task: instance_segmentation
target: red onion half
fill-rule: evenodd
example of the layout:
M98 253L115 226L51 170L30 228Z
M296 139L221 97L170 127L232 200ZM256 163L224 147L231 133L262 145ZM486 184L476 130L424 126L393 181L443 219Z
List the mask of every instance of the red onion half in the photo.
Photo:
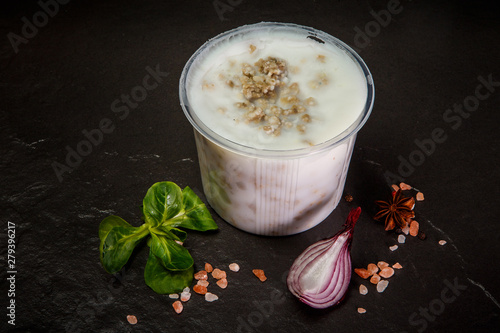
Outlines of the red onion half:
M353 228L361 213L361 208L359 207L350 211L346 222L341 230L331 238L317 242L308 247L303 253L299 255L293 263L287 278L287 285L292 294L299 298L299 300L312 307L320 309L329 307L339 303L343 298L349 286L351 275L351 262L350 249L351 245Z

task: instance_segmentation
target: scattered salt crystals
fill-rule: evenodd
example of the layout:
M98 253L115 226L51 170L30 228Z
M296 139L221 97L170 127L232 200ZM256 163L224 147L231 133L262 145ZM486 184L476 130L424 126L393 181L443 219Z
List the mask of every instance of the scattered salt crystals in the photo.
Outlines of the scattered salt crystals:
M413 220L410 225L410 235L415 237L416 236L418 235L419 227L419 223L417 221Z
M406 237L404 235L400 234L398 237L398 243L405 243Z
M365 285L361 284L359 287L359 293L362 295L366 295L368 293L368 289Z
M209 263L205 263L205 270L207 273L211 273L213 270L213 268L211 264Z
M439 243L439 245L445 245L447 242L445 240L441 240L437 243Z
M380 271L379 275L384 278L389 278L394 275L394 269L390 267L386 267Z
M208 292L205 295L205 300L209 302L212 302L218 300L218 296L212 293Z
M398 263L396 263L393 265L391 266L395 269L402 269L403 268L402 265L397 262Z
M392 185L391 185L394 191L396 191L396 192L400 189L398 185L394 184Z
M411 190L412 188L413 187L403 182L401 182L399 186L400 186L401 190Z
M194 278L197 280L206 280L208 279L208 275L206 271L204 270L202 270L194 274Z
M130 324L134 325L137 324L138 320L137 320L136 316L132 315L127 315L127 320Z
M194 291L199 294L206 294L207 292L207 288L204 286L199 285L195 285L193 288L193 292Z
M387 287L389 283L390 282L386 280L382 280L377 284L376 288L379 293L380 293L384 292Z
M409 234L410 230L409 224L406 225L402 228L401 229L404 234L407 235Z
M383 261L379 261L377 264L377 266L381 269L383 269L389 266L389 264L387 262Z
M370 279L370 283L375 284L375 285L378 284L381 279L380 275L376 274L374 274Z
M218 279L217 284L220 288L225 289L227 287L228 283L226 278L223 278L219 280Z
M263 270L259 269L253 269L252 271L255 276L262 282L266 281L267 279Z
M179 297L179 295L177 294L169 294L169 298L174 299L178 299Z
M174 311L178 314L182 312L183 310L183 304L179 301L175 301L172 305L174 309Z
M190 298L191 297L191 293L189 291L185 292L183 291L180 296L180 300L183 302L187 302Z
M226 272L217 268L215 268L212 272L212 277L218 280L224 278L226 278Z
M389 249L392 251L396 251L394 250L398 249L398 245L392 245L394 246L390 246Z
M234 272L238 272L240 270L240 266L236 263L232 263L229 265L229 269Z
M371 263L369 265L368 263L367 270L370 275L372 275L378 272L379 268L375 264Z
M418 192L416 196L416 200L419 201L423 201L424 199L424 194L422 192Z
M361 307L360 307L357 309L358 313L362 314L366 313L366 309L365 309Z
M203 286L204 287L208 287L209 283L207 280L198 280L197 285Z

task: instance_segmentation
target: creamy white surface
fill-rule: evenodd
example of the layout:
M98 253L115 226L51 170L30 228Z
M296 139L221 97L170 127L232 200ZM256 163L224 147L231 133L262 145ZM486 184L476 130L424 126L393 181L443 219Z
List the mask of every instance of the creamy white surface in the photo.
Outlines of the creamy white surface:
M366 81L358 65L343 51L333 46L319 43L311 39L283 33L270 33L259 35L251 33L243 37L239 36L223 42L195 62L187 81L188 98L192 109L206 126L221 136L229 140L246 146L263 149L296 149L324 142L341 133L356 121L363 110L367 95ZM301 134L295 130L283 130L279 136L269 135L258 129L256 124L244 122L243 111L235 106L235 103L244 101L240 91L229 87L220 77L221 73L228 78L241 75L241 63L254 64L259 58L276 57L286 61L288 68L287 79L289 84L297 82L300 88L299 97L303 100L312 96L316 101L316 105L307 107L307 112L313 120L307 124L306 134ZM317 89L311 88L308 83L324 73L328 79L328 84ZM252 53L248 52L251 44L258 48ZM318 55L325 55L324 62L317 60ZM225 108L225 113L218 112L218 108ZM293 68L299 68L298 72L294 72ZM207 85L213 86L207 90Z

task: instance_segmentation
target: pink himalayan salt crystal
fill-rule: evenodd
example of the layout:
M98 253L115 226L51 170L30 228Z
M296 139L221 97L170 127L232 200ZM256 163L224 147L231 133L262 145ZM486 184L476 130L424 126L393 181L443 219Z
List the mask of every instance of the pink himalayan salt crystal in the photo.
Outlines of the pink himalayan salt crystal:
M229 265L229 269L234 272L238 272L240 270L240 266L236 263L232 263Z

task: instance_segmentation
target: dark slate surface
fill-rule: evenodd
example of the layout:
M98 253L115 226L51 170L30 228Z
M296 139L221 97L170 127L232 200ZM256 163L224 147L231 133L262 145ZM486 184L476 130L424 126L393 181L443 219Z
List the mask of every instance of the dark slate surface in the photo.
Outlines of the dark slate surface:
M57 10L52 6L53 17L44 16L40 4L30 0L8 6L2 3L1 19L0 138L1 309L0 332L254 332L490 332L500 327L499 248L498 206L499 188L498 134L500 94L500 19L498 7L487 2L402 0L378 1L157 1L62 1ZM129 265L117 276L108 275L99 264L97 227L108 214L116 214L139 226L142 197L154 181L169 180L192 188L203 198L192 129L179 107L178 80L185 61L203 42L217 34L240 25L261 21L293 22L324 30L356 48L369 66L375 79L376 101L371 118L359 133L345 189L355 197L352 203L343 202L320 226L299 235L279 238L253 236L232 227L213 214L221 230L214 234L190 233L187 243L198 269L207 261L220 268L236 260L243 269L230 275L230 286L211 304L194 294L181 315L173 314L169 297L157 295L145 285L142 276L148 247L139 248ZM316 312L299 303L288 293L283 278L295 257L311 243L336 233L351 208L359 204L364 211L356 230L351 252L355 268L380 260L399 262L405 267L390 279L388 290L379 295L370 284L368 295L362 296L356 291L362 280L355 276L342 306ZM411 237L393 253L387 247L397 243L395 233L386 233L371 217L376 211L372 201L386 197L388 171L425 192L426 200L416 205L417 219L428 236L424 242ZM97 129L101 123L108 131L81 161L73 160L72 172L64 172L59 180L51 165L55 162L66 164L67 147L74 149L86 138L81 131ZM161 70L158 84L143 101L117 114L111 110L114 101L141 84L148 68ZM8 283L8 226L15 223L15 284ZM419 162L417 140L427 142L439 127L444 138ZM264 268L269 280L262 284L251 275L251 268ZM15 326L8 324L9 301L15 300ZM402 168L400 160L412 158L420 166ZM128 314L136 315L139 322L135 327L125 321ZM35 32L26 26L35 19L39 26ZM476 89L487 78L494 83ZM357 314L357 307L367 308L367 314ZM448 242L444 247L437 244L442 238ZM17 34L15 46L8 40ZM7 294L12 285L16 296Z

